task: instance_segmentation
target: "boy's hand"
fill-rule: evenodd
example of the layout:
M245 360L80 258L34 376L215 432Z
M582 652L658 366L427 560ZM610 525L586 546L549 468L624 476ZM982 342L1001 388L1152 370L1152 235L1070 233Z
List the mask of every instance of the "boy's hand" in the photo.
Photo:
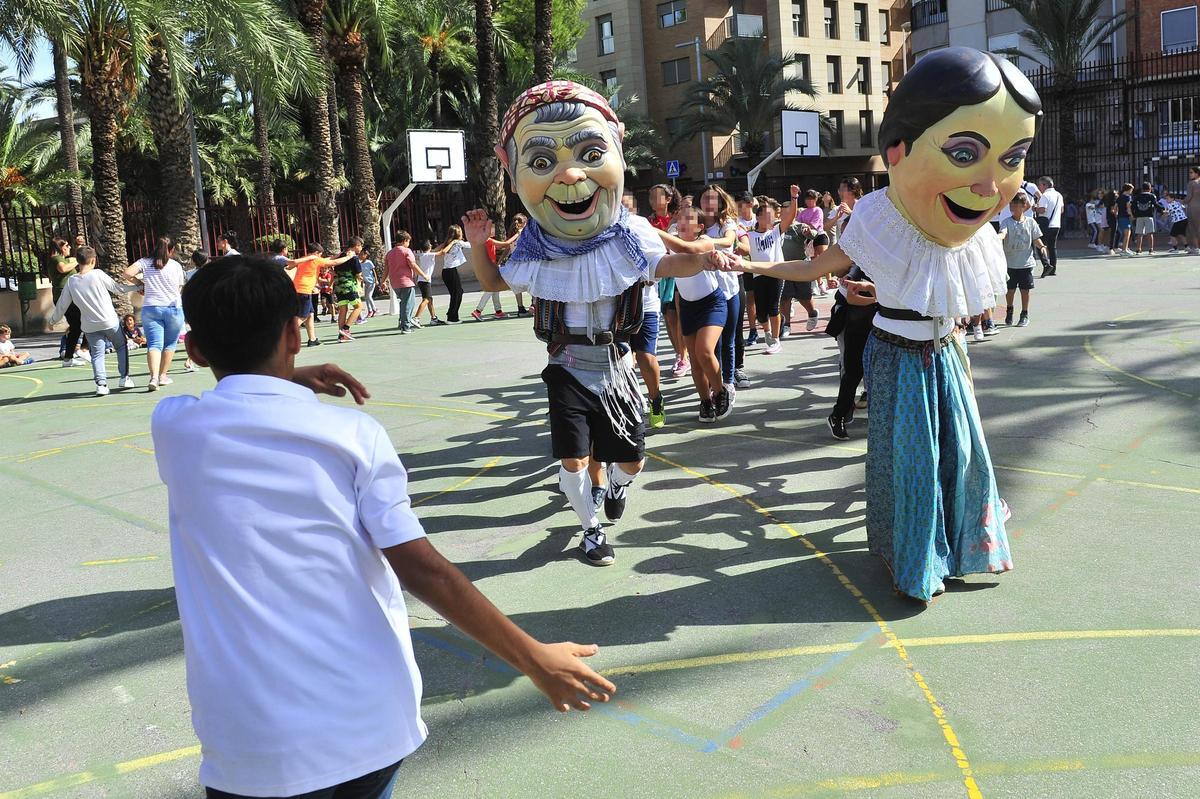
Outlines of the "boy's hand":
M583 697L600 702L607 702L616 689L615 685L591 669L582 659L594 655L599 650L595 644L583 645L568 642L552 644L537 644L527 674L534 683L550 700L555 709L561 712L568 712L571 707L581 711L587 711L591 706Z
M475 209L467 212L462 218L462 224L464 235L472 246L484 247L494 231L494 226L487 214L483 209Z
M295 368L291 381L308 388L316 393L339 397L344 397L348 391L357 404L363 405L370 395L364 385L351 375L337 365L328 363L320 365Z

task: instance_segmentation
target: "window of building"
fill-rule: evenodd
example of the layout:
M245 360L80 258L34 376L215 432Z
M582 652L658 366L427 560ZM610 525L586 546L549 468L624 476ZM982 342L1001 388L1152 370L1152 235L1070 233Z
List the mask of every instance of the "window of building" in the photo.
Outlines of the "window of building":
M1163 52L1176 52L1197 49L1197 6L1188 7L1161 12L1161 43Z
M873 146L873 116L872 111L859 111L859 134L861 147L868 148Z
M887 61L881 62L881 83L884 94L890 97L891 91L892 78L891 74L892 70L891 63Z
M1194 151L1196 131L1200 125L1200 97L1184 97L1162 101L1158 103L1159 126L1159 152L1180 155Z
M826 38L833 39L839 38L838 27L838 15L837 0L825 0L824 7L824 25Z
M657 12L660 28L668 28L683 23L686 19L686 0L672 0L669 2L657 4Z
M798 37L808 37L807 16L807 0L793 0L792 5L792 28L793 36Z
M869 37L868 18L868 6L864 3L854 3L854 26L855 38L860 41L868 41Z
M797 76L807 81L811 81L811 64L809 54L799 54L797 57Z
M831 94L842 94L841 68L841 60L839 56L827 56L827 91Z
M613 19L611 14L597 17L598 53L601 56L609 55L615 53L615 41Z
M840 110L834 110L829 112L829 120L831 131L831 145L833 149L840 149L844 147L844 112Z
M879 43L885 45L890 45L890 28L889 13L885 10L880 10L878 14L880 30L879 33Z
M858 86L860 94L867 95L871 95L871 80L872 64L870 58L857 58L857 72Z
M618 88L617 70L604 70L599 73L599 77L605 88L605 93L609 98L611 102L616 102L615 98Z
M663 81L664 85L674 85L686 82L690 79L690 60L687 56L683 58L662 62L662 67Z

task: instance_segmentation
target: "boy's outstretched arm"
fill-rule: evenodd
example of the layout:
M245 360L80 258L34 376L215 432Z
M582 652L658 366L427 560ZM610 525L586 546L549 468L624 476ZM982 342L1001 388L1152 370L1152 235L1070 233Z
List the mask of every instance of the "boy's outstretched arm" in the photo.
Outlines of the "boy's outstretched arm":
M404 587L465 633L530 678L539 689L549 697L555 709L565 713L572 707L585 711L591 706L585 698L606 703L616 689L613 684L590 668L582 659L597 653L598 646L569 643L544 644L529 636L495 607L460 570L442 556L425 537L387 548L382 551Z
M847 273L854 264L838 244L834 244L814 259L810 260L771 262L761 262L741 261L741 271L794 281L807 281L816 280L830 273L841 276Z

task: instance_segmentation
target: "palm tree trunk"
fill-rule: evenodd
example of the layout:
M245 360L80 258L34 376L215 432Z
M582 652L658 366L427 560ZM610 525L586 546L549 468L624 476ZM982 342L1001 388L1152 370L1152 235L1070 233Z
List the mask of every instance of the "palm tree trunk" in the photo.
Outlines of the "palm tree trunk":
M435 49L430 53L428 65L433 93L433 128L442 128L442 98L440 68L440 53Z
M553 75L553 47L552 34L553 0L535 0L534 4L535 22L535 32L534 53L535 57L534 80L536 84L551 80Z
M336 197L337 187L333 162L328 98L325 92L316 92L307 103L310 120L310 133L318 187L318 213L321 238L327 252L338 252L341 248ZM327 53L324 31L324 14L325 0L303 0L299 5L299 20L312 41L315 51L323 58Z
M331 148L335 178L340 183L345 180L346 171L345 166L345 157L340 127L339 104L336 77L331 70L327 86L327 100L330 125Z
M67 205L71 220L71 232L76 235L84 233L83 202L75 127L75 119L69 77L69 69L64 45L57 39L53 39L52 44L57 110L62 152L66 163L66 169L70 176L67 185Z
M367 137L363 100L361 68L358 61L340 63L340 76L347 115L352 173L352 189L359 222L359 234L363 239L369 257L378 263L382 263L382 254L380 239L380 220L376 188Z
M1057 178L1057 187L1065 198L1078 198L1079 170L1079 159L1076 147L1075 112L1077 91L1075 73L1072 69L1068 74L1060 72L1055 81L1054 94L1057 100L1058 132L1061 174Z
M121 191L116 153L119 127L116 112L116 104L93 98L89 114L92 144L94 192L95 200L101 219L99 234L99 266L115 276L128 265ZM117 297L117 309L120 316L130 312L132 307L126 294ZM111 97L117 97L118 90L115 86L111 88Z
M268 113L263 101L263 92L256 88L253 92L253 114L255 141L258 157L258 167L255 182L255 201L258 208L258 214L266 235L274 235L280 231L273 187L273 163L269 143L268 133L269 125Z
M156 47L151 51L147 64L148 115L158 153L162 180L161 201L161 216L165 229L175 242L180 254L189 254L200 245L200 231L191 152L188 115L180 107L172 80L166 51Z
M475 136L479 142L478 160L483 203L496 228L498 237L505 236L506 197L503 188L503 177L499 161L494 152L499 136L497 92L497 65L494 42L493 10L491 0L475 0L475 24L477 63L477 76L480 98L480 115L482 128Z

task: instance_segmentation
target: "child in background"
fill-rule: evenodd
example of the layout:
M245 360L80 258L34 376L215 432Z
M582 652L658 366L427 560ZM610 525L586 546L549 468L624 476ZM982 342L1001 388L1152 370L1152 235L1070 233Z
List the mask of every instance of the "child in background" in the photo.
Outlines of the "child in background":
M332 265L323 264L318 267L317 288L320 295L320 306L322 311L328 314L331 322L336 320L333 302L333 286L334 274ZM320 321L319 311L316 315L316 320Z
M472 247L465 239L460 225L451 225L448 230L448 236L442 247L434 251L435 256L443 256L442 277L450 295L446 321L450 324L457 324L461 322L459 315L464 292L458 269L467 259L466 251Z
M125 338L127 348L132 350L145 346L146 340L143 330L137 323L133 314L126 314L122 320L122 332Z
M750 261L784 261L781 247L783 231L791 227L798 213L799 187L793 184L790 188L791 202L783 213L782 222L776 218L781 205L770 197L760 197L755 207L756 227L747 234L749 239ZM780 335L782 325L781 306L783 280L766 275L754 275L755 303L758 323L763 327L767 345L764 354L771 356L781 351Z
M157 406L150 422L159 474L168 491L172 561L183 640L191 719L202 750L199 779L211 797L284 796L391 797L400 762L422 745L428 733L420 714L421 676L415 661L404 590L530 678L560 712L607 701L616 688L583 661L598 650L594 645L543 644L520 629L430 544L412 507L405 470L385 429L370 414L318 402L315 392L352 397L361 404L369 395L361 384L332 364L296 369L294 361L300 349L293 285L263 257L234 257L209 266L184 288L182 304L193 329L187 344L194 360L212 369L218 386L202 395L169 397ZM267 484L247 483L245 474L271 475Z
M376 308L374 298L377 282L376 267L372 260L368 257L361 260L361 270L363 295L362 299L366 313L360 314L355 324L361 324L376 315Z
M1030 207L1030 200L1024 192L1018 191L1010 203L1011 218L1005 219L1000 234L1008 268L1005 324L1011 326L1013 322L1014 311L1013 304L1016 289L1020 289L1022 308L1017 327L1029 326L1030 291L1034 288L1033 270L1035 265L1032 249L1037 248L1042 255L1046 256L1046 248L1041 239L1041 229L1033 218L1026 214Z
M1120 194L1116 199L1116 222L1114 238L1114 249L1110 250L1110 255L1117 255L1132 256L1129 246L1133 226L1131 212L1131 204L1134 185L1127 183L1122 186Z
M417 289L421 298L419 303L413 315L413 319L418 322L422 311L427 309L429 313L431 326L441 326L447 323L436 316L432 291L432 279L436 266L436 254L433 250L432 242L427 239L422 242L420 250L416 254L417 262L420 269L417 279Z
M1169 252L1176 253L1187 248L1186 231L1188 223L1188 217L1186 207L1173 195L1169 192L1164 192L1164 199L1160 202L1168 228Z
M93 248L85 247L77 250L78 274L70 277L48 321L50 325L56 324L64 316L71 303L79 308L81 330L87 335L97 396L105 396L109 394L105 364L105 344L111 344L117 354L121 388L132 388L136 386L129 374L128 351L111 298L115 294L127 294L139 289L137 284L118 284L104 271L95 269L96 253Z
M5 368L31 364L35 360L29 352L17 352L15 346L11 339L12 330L8 325L0 324L0 368Z
M1132 196L1130 203L1133 219L1134 228L1133 233L1137 235L1137 246L1136 253L1141 256L1148 236L1148 255L1154 255L1154 238L1156 227L1155 213L1158 207L1158 199L1153 192L1151 182L1142 182L1141 191Z
M1100 243L1104 213L1099 190L1095 190L1092 194L1085 206L1085 211L1089 234L1089 248L1099 251L1106 250Z

